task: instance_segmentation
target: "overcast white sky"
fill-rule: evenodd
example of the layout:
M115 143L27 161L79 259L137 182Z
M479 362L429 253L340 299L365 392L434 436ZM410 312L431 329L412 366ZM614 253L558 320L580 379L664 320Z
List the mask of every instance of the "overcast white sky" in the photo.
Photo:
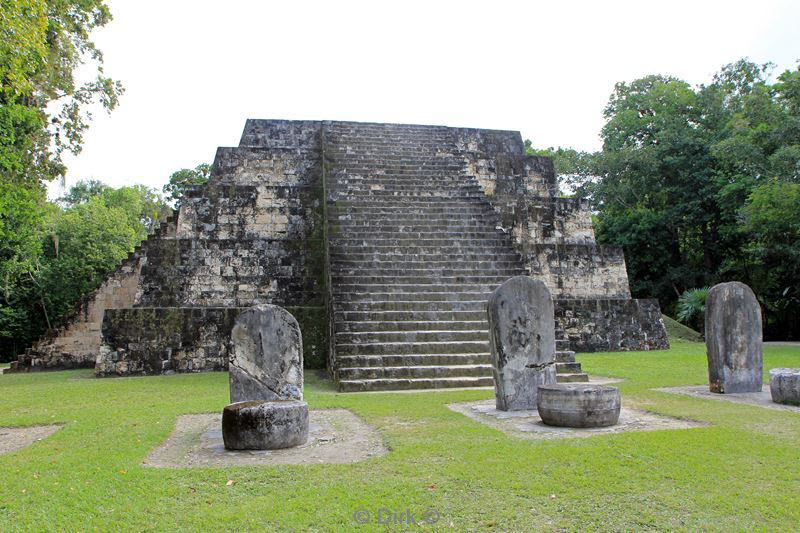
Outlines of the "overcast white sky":
M800 56L800 0L649 1L428 1L307 2L303 1L109 0L114 21L94 35L106 58L106 73L122 81L127 89L118 109L110 115L98 112L85 138L83 153L68 160L67 187L84 178L100 179L114 186L141 183L160 189L174 170L212 161L217 146L236 146L246 118L269 118L413 123L518 130L538 147L567 146L585 150L598 150L603 108L615 83L655 73L674 75L693 84L706 83L721 66L744 56L759 62L774 61L778 72L794 67Z

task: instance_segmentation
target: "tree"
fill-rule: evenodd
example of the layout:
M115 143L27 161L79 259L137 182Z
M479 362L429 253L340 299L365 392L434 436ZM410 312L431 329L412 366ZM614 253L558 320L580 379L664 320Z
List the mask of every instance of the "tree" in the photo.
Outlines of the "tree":
M794 333L794 339L798 339L797 325L800 321L800 289L797 284L800 279L800 184L779 180L772 180L753 189L742 209L743 229L751 238L745 247L750 281L761 302L766 307L767 331Z
M186 191L191 187L206 184L210 177L211 165L203 163L192 169L183 168L173 173L170 177L168 182L163 188L163 192L168 194L167 199L176 203L180 203Z
M0 160L3 178L41 183L63 175L65 170L60 158L64 151L80 153L84 134L91 116L87 106L96 101L109 111L115 108L123 91L121 84L103 75L103 54L89 38L91 31L110 22L111 14L102 0L4 0L0 5L2 44L0 48L0 79L2 83L0 94L0 145L4 156ZM87 64L95 65L93 79L79 84L74 74L78 67Z
M595 227L598 242L624 247L632 292L636 297L656 297L669 309L686 290L735 279L752 285L764 305L768 336L800 336L796 319L800 304L794 289L800 273L792 267L797 263L798 235L785 226L795 220L794 186L800 181L800 69L783 72L774 84L769 81L773 64L756 64L744 59L724 66L708 85L693 87L678 78L655 75L617 84L604 111L606 122L601 131L603 149L593 155L562 148L538 152L553 157L562 182L572 182L575 195L588 198L597 213Z
M0 297L0 348L13 354L30 339L32 333L41 329L36 321L30 319L27 306L30 286L35 283L42 264L43 242L50 214L56 207L46 202L45 183L66 173L61 158L64 151L78 153L91 116L87 109L95 101L110 111L115 107L122 92L121 84L103 75L103 56L90 39L90 31L111 21L109 10L102 0L0 0L0 282L2 286ZM75 73L82 64L82 74L90 74L90 80L80 84Z
M22 217L5 224L9 217L0 216L0 265L7 269L3 272L4 288L0 302L0 360L7 360L38 337L47 329L58 325L70 312L81 298L96 288L139 243L172 211L158 193L142 185L137 185L115 189L96 181L81 181L74 185L58 203L43 202L44 210L33 209L42 201L38 198L27 199L22 194L28 189L8 186L17 196L8 196L14 203L8 206L0 204L0 212ZM41 223L31 223L31 217L44 217ZM35 257L35 261L24 263L23 258ZM19 228L28 228L28 233L21 232Z

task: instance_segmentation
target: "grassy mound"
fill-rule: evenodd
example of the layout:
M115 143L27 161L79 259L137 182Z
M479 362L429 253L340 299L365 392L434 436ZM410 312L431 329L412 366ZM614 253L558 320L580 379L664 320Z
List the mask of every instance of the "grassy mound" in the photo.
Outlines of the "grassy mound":
M662 319L670 339L677 339L692 342L705 342L702 334L682 324L666 315L662 314Z

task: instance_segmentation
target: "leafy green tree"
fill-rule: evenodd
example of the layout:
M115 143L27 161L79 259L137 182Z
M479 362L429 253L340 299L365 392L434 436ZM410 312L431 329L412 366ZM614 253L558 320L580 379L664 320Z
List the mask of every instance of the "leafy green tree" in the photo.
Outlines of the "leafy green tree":
M0 299L0 360L7 360L41 335L44 330L60 323L82 297L97 287L138 244L172 211L160 195L151 189L140 185L115 189L96 181L79 182L57 203L44 202L45 210L35 209L42 199L30 198L25 204L25 197L21 195L25 188L6 186L14 195L3 195L2 185L0 191L1 211L20 218L16 221L0 215L0 239L7 233L12 237L0 240L0 265L7 269L2 272L5 286ZM25 235L18 228L29 228ZM34 257L35 261L22 261Z
M791 332L798 338L797 326L800 322L800 250L800 184L779 180L773 180L757 187L751 192L742 210L743 228L751 238L745 247L749 277L754 290L765 307L768 331Z
M90 38L91 31L110 22L111 15L103 0L4 0L0 5L0 34L3 38L0 47L0 144L2 178L35 182L48 181L65 173L61 158L63 151L80 153L83 137L91 116L87 109L91 103L98 102L109 111L115 108L123 91L121 84L103 74L103 55ZM80 65L94 65L94 78L80 85L76 82L75 72Z
M570 183L575 195L589 199L597 212L595 227L598 242L623 246L633 294L638 297L658 297L665 308L670 308L689 289L735 279L752 285L765 310L768 336L800 338L797 319L800 302L794 289L800 274L793 266L797 264L798 236L785 226L795 220L794 188L800 181L800 69L783 72L774 84L769 82L773 64L756 64L744 59L723 67L708 85L693 87L678 78L656 75L617 84L603 113L607 121L601 131L603 149L591 155L564 148L535 151L529 143L529 152L552 156L562 183Z
M210 177L211 165L203 163L192 169L183 168L173 173L170 177L168 182L163 188L163 192L168 194L167 200L179 203L183 197L187 189L191 187L206 184Z

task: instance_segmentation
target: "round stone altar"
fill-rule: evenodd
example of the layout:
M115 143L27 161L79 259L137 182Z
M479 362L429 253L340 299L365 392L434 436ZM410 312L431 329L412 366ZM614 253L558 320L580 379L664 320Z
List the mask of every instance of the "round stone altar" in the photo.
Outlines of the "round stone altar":
M267 450L288 448L303 444L307 441L309 428L307 403L297 400L278 400L274 401L247 401L230 404L223 409L222 428L224 447L229 450Z
M562 384L546 385L539 386L537 402L538 411L543 423L551 426L584 428L612 426L618 423L621 405L619 390L614 387L603 385L571 383Z
M792 405L800 405L800 368L774 368L769 371L769 382L772 401L776 403Z

